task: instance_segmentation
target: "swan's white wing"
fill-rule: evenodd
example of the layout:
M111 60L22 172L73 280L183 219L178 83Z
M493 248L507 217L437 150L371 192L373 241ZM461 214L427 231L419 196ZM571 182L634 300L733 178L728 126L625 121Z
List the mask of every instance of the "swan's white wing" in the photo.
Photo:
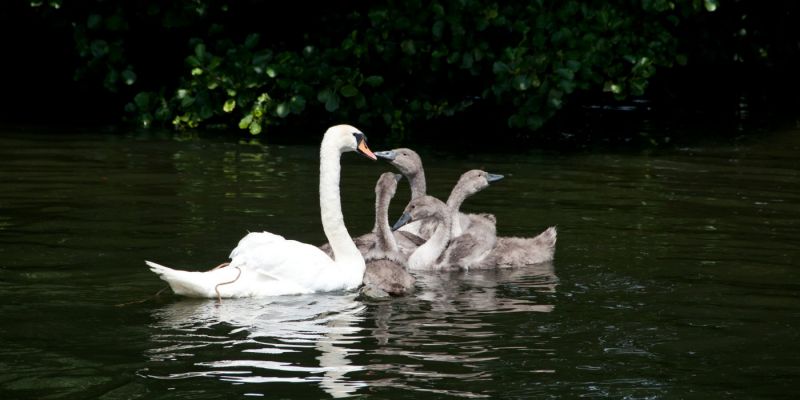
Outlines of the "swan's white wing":
M256 278L262 283L270 282L269 287L278 286L297 293L308 293L321 290L325 290L325 286L331 274L338 270L332 259L317 247L293 240L287 240L281 236L265 232L249 233L242 239L237 247L231 253L231 267L238 267L248 272L249 276Z

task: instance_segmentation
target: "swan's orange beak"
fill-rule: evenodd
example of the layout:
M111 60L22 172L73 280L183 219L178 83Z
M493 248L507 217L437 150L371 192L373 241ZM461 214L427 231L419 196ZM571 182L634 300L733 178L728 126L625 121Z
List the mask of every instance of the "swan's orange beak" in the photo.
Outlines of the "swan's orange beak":
M362 137L357 147L358 152L373 160L377 160L377 156L369 149L366 143L366 140Z

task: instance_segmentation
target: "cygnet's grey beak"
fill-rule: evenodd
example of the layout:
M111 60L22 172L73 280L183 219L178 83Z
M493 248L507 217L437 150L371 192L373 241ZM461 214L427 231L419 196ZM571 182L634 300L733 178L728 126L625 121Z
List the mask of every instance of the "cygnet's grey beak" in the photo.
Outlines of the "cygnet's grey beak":
M412 218L410 214L406 212L407 213L403 213L399 220L392 226L391 231L395 231L409 222Z
M381 151L373 153L379 158L382 158L388 160L388 161L392 161L396 158L397 154L392 150L388 150L390 151Z
M399 182L403 177L403 175L401 174L394 174L394 177L397 182Z
M491 183L498 181L504 178L504 176L499 174L493 174L489 173L487 179L488 182Z

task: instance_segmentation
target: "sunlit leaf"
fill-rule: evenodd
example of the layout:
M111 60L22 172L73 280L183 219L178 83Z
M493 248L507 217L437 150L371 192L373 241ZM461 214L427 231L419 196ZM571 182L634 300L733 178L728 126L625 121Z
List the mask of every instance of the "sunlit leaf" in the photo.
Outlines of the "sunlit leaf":
M252 135L256 135L260 134L262 130L262 125L258 122L254 122L249 125L249 131Z
M241 129L248 129L253 120L253 116L252 114L248 114L240 120L238 126Z
M223 110L224 112L229 113L233 111L236 105L236 100L234 99L230 99L226 100L223 106Z
M282 103L278 104L275 110L276 114L277 115L282 118L285 118L290 112L290 110L286 103Z

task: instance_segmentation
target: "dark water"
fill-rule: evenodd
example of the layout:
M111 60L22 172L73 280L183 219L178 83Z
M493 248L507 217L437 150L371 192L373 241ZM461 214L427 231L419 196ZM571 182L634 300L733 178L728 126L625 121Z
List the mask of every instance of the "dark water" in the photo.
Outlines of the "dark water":
M443 150L423 152L432 194L443 197L463 170L480 167L508 178L467 201L465 209L495 213L500 234L531 236L553 224L560 229L555 263L521 269L445 275L420 274L415 295L386 301L360 299L350 292L253 300L199 301L164 295L139 303L117 305L147 298L165 286L144 265L145 258L184 269L207 269L221 263L247 230L267 230L312 243L323 242L317 204L317 148L282 147L224 138L183 140L167 135L50 134L7 131L0 138L0 399L273 398L324 398L350 395L377 398L768 398L796 398L800 379L800 163L800 132L778 132L737 144L702 146L649 153L564 154L527 152L516 155L452 155ZM371 229L374 180L390 167L349 154L344 159L343 193L345 217L352 234ZM403 185L391 209L396 216L409 194Z

